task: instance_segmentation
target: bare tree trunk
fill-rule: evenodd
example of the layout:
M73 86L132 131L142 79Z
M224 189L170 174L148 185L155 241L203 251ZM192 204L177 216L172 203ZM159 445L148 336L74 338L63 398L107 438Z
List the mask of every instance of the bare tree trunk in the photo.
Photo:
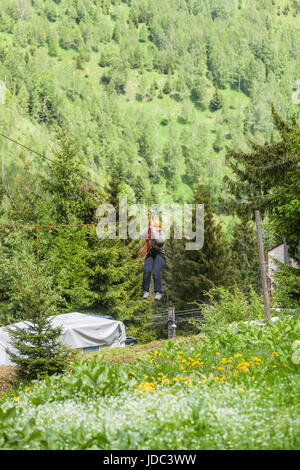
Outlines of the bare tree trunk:
M25 13L26 15L26 10L28 9L29 5L28 0L18 0L18 5L17 3L18 9L18 10L21 21L24 21Z
M261 276L261 281L263 293L264 301L265 316L268 321L270 320L270 306L267 282L266 270L265 266L264 251L263 242L260 211L256 209L255 214L256 224L259 255L260 266Z

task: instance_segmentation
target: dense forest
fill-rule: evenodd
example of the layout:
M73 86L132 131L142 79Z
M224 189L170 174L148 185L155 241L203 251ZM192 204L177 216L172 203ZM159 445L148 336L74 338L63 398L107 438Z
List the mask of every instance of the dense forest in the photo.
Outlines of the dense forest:
M167 304L170 300L183 306L207 300L206 291L215 286L236 287L248 295L251 289L260 294L256 239L253 222L238 211L226 208L229 192L227 182L240 175L229 163L234 156L227 151L251 152L251 141L261 146L271 146L282 137L283 122L290 122L289 135L298 135L295 128L300 108L292 101L293 87L299 76L300 44L298 39L300 6L297 0L105 0L2 0L0 8L0 80L5 86L6 94L0 107L1 199L0 215L2 222L45 225L94 223L96 208L103 201L114 203L118 194L126 195L129 203L192 202L206 203L207 244L201 252L191 252L186 259L179 241L174 241L165 247L170 261L165 273ZM45 311L95 307L126 321L132 334L139 334L146 340L153 337L145 321L142 326L133 319L138 314L150 319L152 306L139 300L142 271L141 260L137 256L138 243L107 240L100 244L92 228L44 229L39 232L40 282L27 274L36 270L36 229L20 230L1 227L0 315L3 323L21 318L26 309L37 308L35 292L42 287L47 294L41 300ZM279 231L271 216L277 211L273 208L266 212L266 246L283 239L286 227ZM265 196L275 184L259 188L259 194ZM230 191L233 197L245 197L248 191ZM9 137L38 153L33 153L2 136ZM182 275L188 267L189 278Z
M299 5L297 1L258 0L164 1L158 3L154 1L30 0L2 0L0 14L0 78L7 86L7 102L1 109L1 128L4 133L47 156L56 141L54 125L66 125L73 140L83 152L85 173L101 184L106 181L112 169L117 169L124 191L132 201L144 195L146 199L183 201L190 198L195 180L215 191L222 192L222 178L226 171L225 145L246 150L248 137L260 142L269 141L273 128L270 111L271 100L284 118L288 118L295 110L291 97L299 66L299 44L297 40ZM9 185L21 165L16 145L1 140L2 173ZM28 153L27 158L33 168L39 168L42 162Z

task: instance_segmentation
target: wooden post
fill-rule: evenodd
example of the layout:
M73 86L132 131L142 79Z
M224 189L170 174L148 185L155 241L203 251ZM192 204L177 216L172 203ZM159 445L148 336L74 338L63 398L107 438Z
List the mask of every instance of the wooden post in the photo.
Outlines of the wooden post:
M175 307L168 307L168 339L174 339L176 336L176 332L175 313Z
M267 281L265 262L264 255L263 239L262 234L262 229L261 224L262 224L260 212L259 210L255 210L255 217L256 221L257 235L259 255L260 266L261 276L261 281L263 293L264 301L265 316L268 321L270 320L270 306L268 290Z

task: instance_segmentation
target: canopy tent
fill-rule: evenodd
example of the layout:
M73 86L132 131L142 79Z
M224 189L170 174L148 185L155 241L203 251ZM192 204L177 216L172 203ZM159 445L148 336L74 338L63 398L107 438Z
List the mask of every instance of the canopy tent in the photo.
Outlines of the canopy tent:
M73 313L63 314L52 317L51 322L54 327L58 326L62 327L61 341L73 349L78 349L114 347L124 347L126 338L124 323L115 320L103 318L96 315L83 314L75 312ZM13 364L6 350L7 349L12 352L16 352L10 343L10 337L6 327L0 327L0 365L8 365ZM8 326L11 327L17 326L26 329L28 322L19 322Z

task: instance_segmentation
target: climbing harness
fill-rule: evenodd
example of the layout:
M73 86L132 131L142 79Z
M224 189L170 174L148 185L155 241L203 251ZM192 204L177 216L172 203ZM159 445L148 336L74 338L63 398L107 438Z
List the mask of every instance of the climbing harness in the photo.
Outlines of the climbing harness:
M138 256L141 257L146 257L149 253L151 249L151 248L155 248L155 244L154 240L151 244L151 229L150 222L149 220L148 232L147 237L145 241L138 251Z
M148 232L147 237L145 241L138 251L138 256L141 257L146 257L149 253L152 248L155 248L155 241L152 241L151 243L151 226L160 226L161 228L161 224L159 221L157 225L153 225L151 222L151 215L149 218L148 228Z

